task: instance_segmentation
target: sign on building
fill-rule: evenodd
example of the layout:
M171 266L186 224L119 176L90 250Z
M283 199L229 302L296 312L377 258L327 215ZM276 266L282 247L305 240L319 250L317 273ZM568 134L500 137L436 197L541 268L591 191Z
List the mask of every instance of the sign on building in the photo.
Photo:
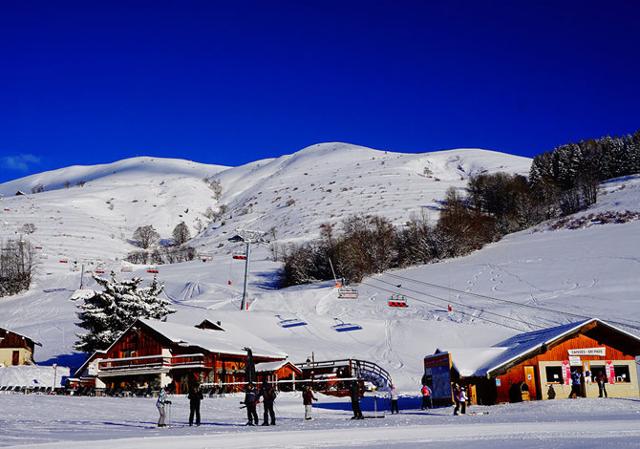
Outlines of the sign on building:
M450 400L452 395L451 388L451 379L450 375L451 369L451 360L450 353L442 353L425 357L424 361L425 373L425 378L430 385L432 390L433 399L446 399Z
M595 348L568 349L569 356L606 356L606 347L597 347Z

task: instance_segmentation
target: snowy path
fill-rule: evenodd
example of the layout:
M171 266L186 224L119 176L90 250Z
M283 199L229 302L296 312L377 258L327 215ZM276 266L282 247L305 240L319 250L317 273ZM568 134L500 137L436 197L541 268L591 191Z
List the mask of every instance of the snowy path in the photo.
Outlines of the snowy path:
M188 449L216 447L233 448L319 447L326 448L352 447L424 447L452 448L472 443L474 448L493 449L517 445L528 448L589 448L602 447L635 448L640 437L640 400L565 400L471 408L472 412L489 413L454 417L450 408L437 409L428 413L405 409L400 415L354 422L349 419L348 402L321 396L312 421L303 421L299 394L281 394L277 402L278 426L252 428L244 427L244 413L238 407L240 396L206 399L203 403L203 425L196 428L187 426L188 404L184 397L174 397L174 426L167 429L156 429L154 400L137 398L123 399L0 395L0 409L12 411L0 417L0 446L27 448L65 448L85 441L85 446L99 449L170 448L177 447Z

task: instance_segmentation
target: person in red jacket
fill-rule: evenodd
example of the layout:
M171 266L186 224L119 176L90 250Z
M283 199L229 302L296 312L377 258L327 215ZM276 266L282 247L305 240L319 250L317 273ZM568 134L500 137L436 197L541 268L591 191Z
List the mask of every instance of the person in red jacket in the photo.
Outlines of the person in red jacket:
M303 402L305 409L305 420L312 420L312 402L318 400L313 394L310 386L305 386L303 392Z
M432 400L431 395L432 397L432 391L429 386L425 385L423 385L421 389L422 399L421 410L426 410L433 407Z

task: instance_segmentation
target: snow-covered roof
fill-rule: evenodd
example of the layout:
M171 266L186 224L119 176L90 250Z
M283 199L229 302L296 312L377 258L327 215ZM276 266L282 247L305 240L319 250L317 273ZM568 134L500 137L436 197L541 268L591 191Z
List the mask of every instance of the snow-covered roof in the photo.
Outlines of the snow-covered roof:
M473 348L450 348L445 351L440 349L436 350L436 353L449 352L455 369L462 377L473 377L477 375L476 373L489 363L497 358L509 349L508 348L498 347L475 347Z
M280 361L270 362L259 363L255 365L255 372L272 372L277 370L288 364L290 364L295 371L301 372L299 368L287 360Z
M42 346L42 344L33 338L19 332L9 329L8 328L1 325L0 324L0 329L1 329L19 336L31 341L36 345L41 346Z
M205 329L179 324L147 319L137 320L175 343L199 347L209 352L215 352L239 355L246 355L245 347L251 348L254 356L278 358L286 358L288 354L253 334L241 328L230 323L222 324L223 331L217 330Z
M479 348L447 348L446 352L451 353L454 366L462 377L481 377L488 376L508 364L523 358L564 337L578 331L586 325L593 323L597 323L629 337L640 343L640 337L632 334L596 318L580 321L541 330L518 334L500 342L491 347ZM436 353L446 351L443 349L438 349Z

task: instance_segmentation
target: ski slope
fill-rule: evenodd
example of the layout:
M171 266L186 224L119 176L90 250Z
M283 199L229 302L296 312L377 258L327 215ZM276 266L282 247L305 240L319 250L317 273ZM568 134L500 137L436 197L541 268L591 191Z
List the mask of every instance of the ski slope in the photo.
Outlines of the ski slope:
M238 311L242 288L243 262L231 259L232 244L218 249L216 243L228 238L232 225L212 226L193 240L213 252L212 260L159 266L159 279L166 284L166 295L178 311L169 320L192 325L207 318L246 327L287 353L294 362L303 361L313 354L316 360L353 357L374 361L389 371L401 391L414 392L422 374L422 358L437 348L491 345L518 332L579 320L583 315L611 321L635 333L640 333L639 277L640 221L632 221L622 224L601 224L578 229L550 230L552 222L509 236L468 256L433 264L388 272L366 278L358 287L360 294L357 300L339 299L332 281L278 290L274 287L279 264L272 261L267 247L258 246L253 253L249 280L250 312ZM330 167L333 155L342 161L351 150L356 164L404 173L412 181L394 184L407 189L405 200L391 195L388 207L379 210L391 217L405 207L419 210L423 204L437 205L437 200L420 202L419 183L435 188L429 195L441 195L448 184L419 176L415 171L429 160L434 168L447 165L450 158L468 154L461 150L423 155L400 155L332 144L310 148L296 155L222 171L218 175L225 189L221 201L232 202L255 195L246 189L260 189L264 195L291 170L309 170L289 180L313 175L325 159ZM57 267L48 269L51 274L39 273L31 291L0 300L0 324L32 336L45 346L36 350L37 361L77 367L83 355L73 355L75 304L67 299L80 284L80 273ZM630 177L605 183L593 211L614 210L640 211L640 177ZM115 255L116 244L93 240L90 245L72 247L73 240L60 238L61 252L83 254L93 250ZM497 169L499 154L470 150L463 166L467 172L480 165ZM232 219L237 226L271 225L287 216L278 207L256 222L244 215ZM2 204L25 205L43 195L59 195L58 202L73 189L62 189L34 196L5 198ZM409 307L404 310L387 307L387 299L393 292L407 295ZM293 215L300 207L314 208L311 194L300 196L286 212ZM287 240L307 238L314 233L296 225L286 229ZM131 273L117 273L121 276L141 276L150 281L151 275L140 265ZM337 332L340 323L358 325L361 329L350 332ZM305 326L282 327L284 320L303 320ZM380 176L351 179L374 186ZM120 269L119 260L104 261L105 269ZM459 173L448 181L459 188L464 184ZM248 188L241 177L255 178L256 184ZM201 183L201 171L191 179ZM91 287L93 281L85 277L85 286ZM389 158L384 165L374 158ZM263 174L253 177L248 174L253 170ZM341 182L348 183L347 177L340 175ZM34 211L24 217L37 218ZM362 197L351 194L352 202ZM332 185L339 191L343 184Z
M328 143L311 146L293 154L231 168L182 160L141 157L95 166L64 168L0 184L0 239L16 237L25 223L33 223L37 229L28 239L40 247L41 273L61 273L84 262L89 267L104 265L119 267L118 261L136 248L130 238L137 227L151 223L165 240L170 239L172 229L183 220L188 225L194 238L190 243L201 252L227 254L234 248L227 240L238 227L269 231L270 238L284 243L314 237L321 223L339 221L350 214L371 213L383 214L400 225L413 214L426 212L437 218L438 203L449 186L463 188L469 175L486 171L528 172L530 159L484 150L454 150L421 154L405 154L382 151L341 143ZM205 214L208 208L217 211L224 204L229 210L220 220L211 224ZM217 179L222 185L222 195L218 200L203 178ZM29 192L38 185L46 187L43 193L14 196L17 191ZM60 264L60 260L68 260L68 265ZM200 223L203 231L197 235Z

